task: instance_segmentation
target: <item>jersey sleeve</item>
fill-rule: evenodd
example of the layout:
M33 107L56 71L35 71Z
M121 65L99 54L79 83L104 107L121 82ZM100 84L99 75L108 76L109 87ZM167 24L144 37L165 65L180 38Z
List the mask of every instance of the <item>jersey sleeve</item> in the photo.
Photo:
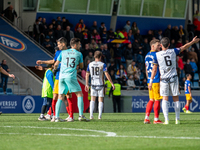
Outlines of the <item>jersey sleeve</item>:
M106 72L107 71L107 67L105 63L104 63L103 67L103 71Z
M177 56L180 52L180 48L174 48L174 52L176 53Z
M154 55L153 62L153 64L158 65L157 56L158 55Z
M89 64L88 65L86 72L90 73Z
M57 51L54 58L54 61L56 61L60 53Z
M62 58L62 54L61 52L59 56L58 56L57 60L61 62Z
M54 83L53 78L53 74L49 69L46 74L46 77L53 91Z
M83 56L81 52L80 54L80 62L78 63L83 63Z

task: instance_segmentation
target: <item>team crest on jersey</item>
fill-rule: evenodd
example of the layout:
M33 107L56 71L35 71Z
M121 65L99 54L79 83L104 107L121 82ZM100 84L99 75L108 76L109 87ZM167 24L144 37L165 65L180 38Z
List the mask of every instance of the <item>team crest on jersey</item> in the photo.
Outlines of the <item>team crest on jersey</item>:
M18 51L22 51L26 50L26 46L23 42L16 38L12 36L4 34L0 34L0 45L2 45L2 46L11 50Z

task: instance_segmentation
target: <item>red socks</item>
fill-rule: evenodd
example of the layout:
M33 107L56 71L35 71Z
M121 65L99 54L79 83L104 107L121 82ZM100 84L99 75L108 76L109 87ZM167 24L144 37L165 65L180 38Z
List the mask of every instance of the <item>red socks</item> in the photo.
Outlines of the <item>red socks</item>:
M69 111L67 110L71 118L73 118L73 111L72 98L68 98L67 101L68 99L68 105Z
M51 106L48 111L48 115L52 116L51 115L52 111L51 108Z
M150 100L147 105L146 108L146 116L148 116L148 118L150 114L154 103L155 102Z
M57 100L53 100L52 103L53 114L55 117L55 108Z
M154 108L154 114L155 118L159 118L160 106L160 101L155 101Z
M186 110L189 110L189 106L185 105Z
M68 114L70 115L69 104L68 105L66 108ZM68 103L69 103L69 102L68 101Z

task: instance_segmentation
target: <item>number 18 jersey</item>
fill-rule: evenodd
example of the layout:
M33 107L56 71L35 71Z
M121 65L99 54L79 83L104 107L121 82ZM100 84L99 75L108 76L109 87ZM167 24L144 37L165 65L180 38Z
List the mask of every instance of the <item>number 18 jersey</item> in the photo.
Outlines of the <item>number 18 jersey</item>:
M149 51L145 57L145 64L148 75L148 79L147 82L148 84L151 77L153 66L153 61L156 56L156 52L151 50L150 53ZM160 75L159 68L157 68L157 72L153 80L153 83L159 83L160 81Z
M94 61L90 63L89 64L87 68L87 72L89 72L91 76L91 85L96 86L102 86L103 84L103 72L107 71L107 68L105 63L98 61Z
M175 48L173 49L169 49L161 51L156 53L156 56L153 63L159 65L159 68L161 76L161 81L162 79L164 80L169 79L175 76L177 76L176 65L176 54L177 56L180 52L180 49L179 48Z

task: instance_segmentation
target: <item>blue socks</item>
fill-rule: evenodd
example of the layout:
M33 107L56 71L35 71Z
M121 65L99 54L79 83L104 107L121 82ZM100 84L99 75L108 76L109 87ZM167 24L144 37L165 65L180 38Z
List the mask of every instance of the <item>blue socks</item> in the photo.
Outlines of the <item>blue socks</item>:
M60 117L59 116L61 106L62 102L62 100L58 99L57 103L56 104L56 118Z
M83 103L83 97L78 97L78 109L79 109L79 116L82 116L83 115L83 110L84 110L84 103ZM57 105L56 105L57 106ZM56 107L57 108L57 107Z

